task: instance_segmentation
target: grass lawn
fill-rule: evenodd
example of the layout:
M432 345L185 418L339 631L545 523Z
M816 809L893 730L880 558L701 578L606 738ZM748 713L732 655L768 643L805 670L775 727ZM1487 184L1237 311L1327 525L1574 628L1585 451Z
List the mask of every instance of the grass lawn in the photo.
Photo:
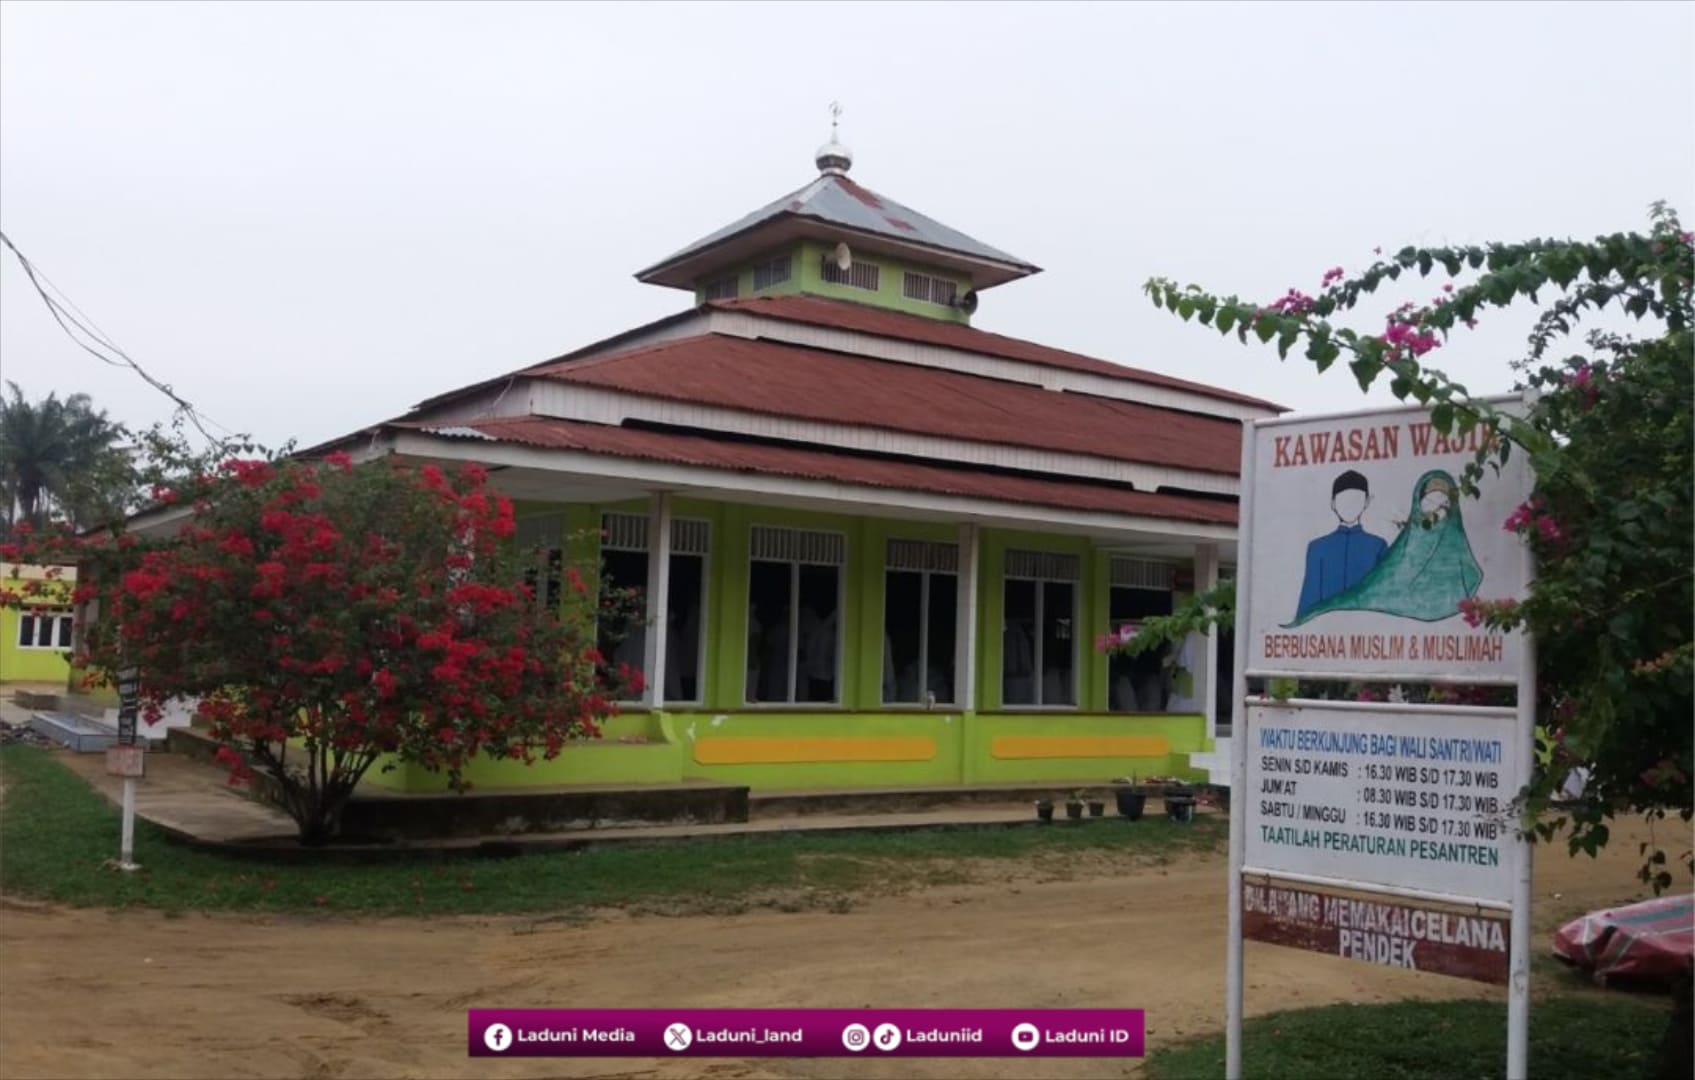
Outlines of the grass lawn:
M0 891L77 905L148 907L165 910L329 911L383 914L567 913L605 905L671 913L739 910L751 906L846 909L858 894L967 880L1018 859L1051 876L1098 859L1168 859L1222 848L1228 823L1210 814L1184 826L1149 817L1134 824L1116 818L1044 828L992 828L839 835L804 833L614 845L498 858L436 855L313 865L232 858L182 845L138 820L135 859L144 869L128 875L104 867L117 854L118 810L38 747L0 746L4 799L0 806Z
M1243 1039L1243 1074L1256 1080L1331 1080L1337 1078L1384 1080L1496 1080L1505 1068L1506 1010L1504 1002L1471 1001L1410 1001L1381 1005L1339 1005L1272 1014L1246 1021ZM1616 994L1603 998L1591 995L1535 1001L1531 1011L1529 1074L1539 1080L1642 1080L1650 1075L1669 1012L1667 999L1637 998ZM1216 1080L1224 1075L1224 1041L1222 1036L1165 1048L1149 1055L1144 1075L1151 1080Z

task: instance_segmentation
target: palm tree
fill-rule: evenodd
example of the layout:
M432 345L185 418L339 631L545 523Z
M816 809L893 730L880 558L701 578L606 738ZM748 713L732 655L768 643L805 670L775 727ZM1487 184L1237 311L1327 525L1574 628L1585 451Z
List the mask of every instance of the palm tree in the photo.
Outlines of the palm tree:
M116 444L126 431L93 406L90 396L78 392L60 400L53 392L38 402L27 401L18 385L8 380L9 397L0 397L0 493L7 521L26 521L39 528L44 525L51 511L57 510L79 527L97 523L100 517L122 509L131 480L126 452Z

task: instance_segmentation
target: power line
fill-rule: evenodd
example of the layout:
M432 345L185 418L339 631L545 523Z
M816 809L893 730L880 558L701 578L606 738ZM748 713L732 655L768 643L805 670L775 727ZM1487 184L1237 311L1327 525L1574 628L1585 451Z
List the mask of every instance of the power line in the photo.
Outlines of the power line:
M74 344L107 365L128 368L174 403L177 412L185 416L214 449L222 450L227 440L214 437L207 429L207 423L233 437L235 432L200 412L169 385L154 377L98 328L88 316L55 284L28 259L1 230L0 242L14 254L31 284L57 323ZM78 337L76 329L98 346L119 357L114 359ZM63 299L62 303L47 291L49 287Z

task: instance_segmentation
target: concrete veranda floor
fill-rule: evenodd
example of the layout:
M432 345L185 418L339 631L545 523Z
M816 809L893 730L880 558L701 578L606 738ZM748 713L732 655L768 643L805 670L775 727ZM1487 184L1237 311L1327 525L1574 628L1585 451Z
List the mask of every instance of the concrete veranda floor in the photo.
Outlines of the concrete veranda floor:
M462 849L492 843L538 849L670 839L720 837L802 831L811 832L890 831L945 827L1016 826L1035 823L1030 801L1009 795L1007 801L966 803L886 812L760 813L758 799L753 802L753 819L743 824L628 824L524 834L464 837L405 843L406 848ZM137 815L181 836L210 845L275 845L290 842L297 833L290 817L230 786L224 768L170 753L149 753L146 776L137 785ZM122 780L105 774L104 755L55 749L57 757L115 805L121 804ZM28 725L29 713L12 703L8 694L0 700L0 724ZM390 851L403 845L380 845Z

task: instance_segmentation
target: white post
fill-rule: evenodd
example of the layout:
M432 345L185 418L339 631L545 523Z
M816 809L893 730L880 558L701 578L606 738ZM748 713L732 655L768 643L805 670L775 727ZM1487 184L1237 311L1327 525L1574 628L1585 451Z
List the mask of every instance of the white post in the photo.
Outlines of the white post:
M1244 965L1242 868L1244 863L1247 808L1247 742L1250 735L1246 702L1250 582L1249 575L1255 456L1256 424L1245 420L1242 432L1242 454L1239 478L1238 531L1233 683L1232 768L1228 857L1228 903L1226 978L1226 1080L1242 1080L1242 1027L1244 1011Z
M974 711L977 668L977 614L981 536L979 528L972 524L961 524L959 528L959 546L958 585L956 601L958 630L956 634L955 683L955 704L960 711Z
M134 777L124 777L123 784L121 833L119 869L127 871L138 869L134 861L134 831L136 788L136 781Z
M672 531L672 498L669 492L657 492L652 496L649 519L647 599L645 636L646 682L642 699L645 706L659 710L664 706L665 694L669 578Z
M1218 633L1210 628L1205 634L1201 652L1202 673L1194 688L1202 697L1206 736L1207 740L1217 740L1217 731ZM1195 591L1199 594L1204 594L1216 588L1219 578L1219 557L1217 544L1196 544L1194 559Z
M1510 929L1507 1054L1506 1080L1527 1080L1529 1008L1533 843L1521 833L1516 842L1517 854ZM1529 633L1523 633L1523 664L1517 688L1517 739L1524 762L1535 762L1534 736L1536 709L1536 666L1534 641Z

